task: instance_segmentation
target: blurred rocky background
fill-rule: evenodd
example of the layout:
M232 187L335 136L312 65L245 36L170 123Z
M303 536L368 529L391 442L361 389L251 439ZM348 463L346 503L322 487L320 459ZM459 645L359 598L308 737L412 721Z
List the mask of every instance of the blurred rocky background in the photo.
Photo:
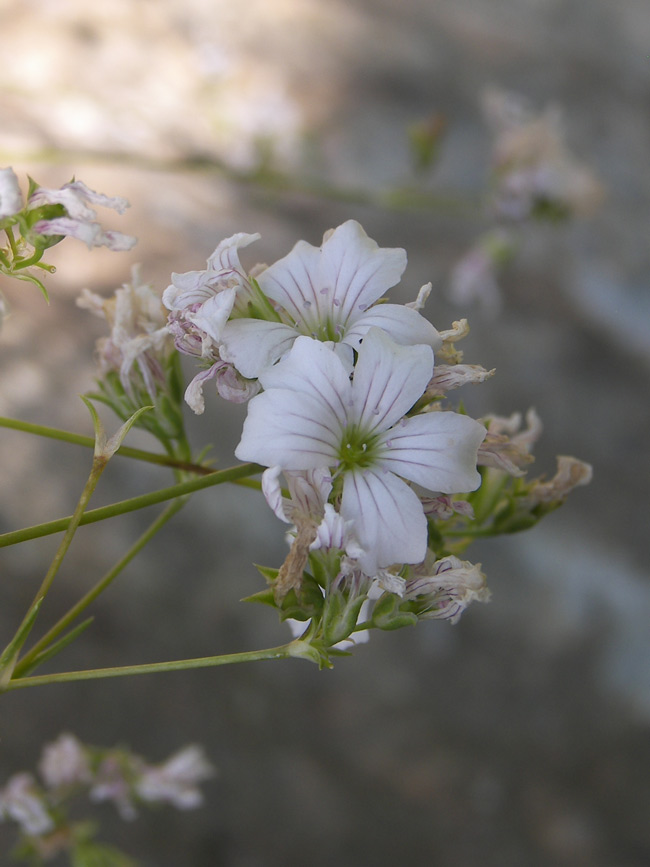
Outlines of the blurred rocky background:
M50 307L30 285L2 283L12 309L0 337L1 414L89 433L88 415L77 395L93 387L93 343L102 324L74 305L82 286L107 295L127 279L134 261L162 291L172 271L200 270L219 240L238 231L262 233L245 263L279 259L300 237L318 244L324 230L355 217L381 245L406 247L410 265L393 298L411 301L423 282L435 285L426 312L439 329L467 315L473 330L464 347L467 361L498 368L494 378L461 394L472 415L536 408L546 425L534 469L552 474L557 452L592 462L595 480L532 532L475 546L470 557L482 562L494 595L490 606L474 606L456 627L443 622L376 636L328 673L296 661L22 690L1 699L0 779L36 763L42 744L68 729L91 744L123 743L157 761L187 742L202 742L219 771L202 809L184 815L165 809L127 825L100 808L103 835L151 867L362 867L397 863L443 867L643 867L650 863L650 593L648 532L650 311L647 223L650 194L650 6L646 0L254 0L116 0L103 4L66 0L3 0L0 4L0 162L54 187L76 175L97 191L129 197L133 207L110 226L140 237L133 253L90 252L72 239L51 251ZM279 564L284 555L283 528L252 491L220 488L200 492L94 607L95 624L52 668L62 670L209 655L283 643L287 634L272 612L237 602L263 585L252 563ZM530 222L518 232L518 252L500 277L501 307L453 305L449 290L452 268L493 220L482 205L494 139L481 110L487 85L519 93L537 110L560 106L568 148L598 178L605 195L599 210L566 223ZM89 456L78 448L1 430L2 532L70 513L86 476ZM80 530L42 619L53 620L105 571L152 519L152 510ZM1 551L0 628L9 637L40 582L57 542L51 537ZM196 447L211 441L220 466L229 465L245 411L210 396L205 416L188 420ZM115 458L93 500L98 505L170 484L166 471ZM407 130L419 122L444 130L435 167L415 175ZM1 862L6 863L14 832L0 825ZM147 448L150 441L138 433L130 443Z

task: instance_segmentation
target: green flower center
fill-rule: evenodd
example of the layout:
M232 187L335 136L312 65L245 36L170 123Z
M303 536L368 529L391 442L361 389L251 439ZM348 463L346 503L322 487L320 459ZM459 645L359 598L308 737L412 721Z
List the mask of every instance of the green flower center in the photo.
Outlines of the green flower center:
M353 425L344 432L338 455L340 463L340 469L344 472L361 468L367 468L375 464L377 457L377 435L369 434Z

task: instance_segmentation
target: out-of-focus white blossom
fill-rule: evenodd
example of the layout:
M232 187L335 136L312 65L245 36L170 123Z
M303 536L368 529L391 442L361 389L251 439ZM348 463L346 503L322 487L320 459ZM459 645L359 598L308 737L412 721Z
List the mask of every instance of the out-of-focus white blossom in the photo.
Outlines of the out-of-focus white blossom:
M97 215L94 209L89 204L105 207L113 210L122 215L129 206L128 201L122 197L111 197L95 192L80 181L74 181L63 185L60 189L51 189L39 187L30 196L28 203L31 208L39 207L45 204L59 204L64 207L69 217L74 220L91 221L95 219Z
M73 735L64 733L55 741L45 746L42 755L39 765L39 771L42 778L47 787L52 788L80 783L88 783L91 778L90 764L87 752L79 740Z
M581 164L569 151L566 145L561 115L558 109L552 106L536 115L521 96L491 88L486 91L483 99L484 111L495 135L492 160L494 177L493 208L498 216L515 221L525 219L539 209L550 209L552 214L556 213L569 215L590 213L598 207L603 197L602 187L592 172Z
M0 219L13 216L23 208L23 198L16 175L11 167L0 168Z
M65 209L65 214L36 222L32 228L32 232L37 235L54 236L60 235L74 237L82 241L90 248L100 246L105 246L114 251L128 251L136 244L136 238L114 231L105 231L97 220L97 213L90 205L107 207L122 214L129 205L128 201L121 197L110 197L93 191L80 181L74 181L56 189L37 187L28 200L28 208L33 209L48 205L59 205Z
M65 216L37 221L31 229L36 235L51 236L67 236L76 238L86 244L89 249L95 247L104 246L115 252L127 251L132 249L137 242L137 238L115 231L104 231L99 223L72 219Z
M498 274L501 267L513 254L513 242L509 234L502 230L494 230L484 234L464 256L455 265L451 274L448 294L452 301L459 306L467 306L477 301L484 309L493 314L499 311L501 304L501 292L498 281Z
M184 748L159 765L144 767L137 777L134 786L135 792L140 799L150 802L166 802L180 809L193 809L203 804L203 797L198 784L212 777L215 772L201 747L191 745Z
M142 760L123 751L116 751L107 754L101 761L93 776L92 783L89 792L89 796L92 801L99 802L108 801L112 802L123 819L130 821L136 818L137 814L133 798L133 788L134 782L145 766Z
M17 822L23 832L27 835L39 836L47 833L54 829L55 823L49 813L45 799L33 776L25 771L11 777L6 785L0 792L0 818L6 816Z

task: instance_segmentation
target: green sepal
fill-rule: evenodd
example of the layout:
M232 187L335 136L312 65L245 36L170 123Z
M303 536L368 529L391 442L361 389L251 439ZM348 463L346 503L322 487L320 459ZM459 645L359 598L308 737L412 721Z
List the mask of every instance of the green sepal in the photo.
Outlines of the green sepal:
M318 664L320 670L325 668L332 669L333 665L330 659L330 655L339 655L339 653L325 647L321 642L317 640L313 642L300 638L293 641L288 647L290 657L304 659Z
M278 604L273 589L273 584L277 578L279 570L272 567L255 566L271 586L266 589L240 600L246 602L255 602L268 605L275 608L279 611L281 620L292 619L303 621L321 617L324 601L323 593L319 584L309 573L303 571L302 582L297 592L292 588Z
M328 594L323 616L322 627L323 638L328 645L332 646L350 636L357 624L360 610L365 598L365 594L349 600L341 591L335 591Z
M372 624L378 628L388 631L417 624L418 618L415 613L401 609L402 601L396 594L388 593L384 593L375 604L372 614Z
M272 584L277 578L280 569L255 564L255 567L262 576L266 580L268 584Z
M246 602L264 604L274 608L278 608L273 591L270 587L263 590L245 597L240 600L242 602Z

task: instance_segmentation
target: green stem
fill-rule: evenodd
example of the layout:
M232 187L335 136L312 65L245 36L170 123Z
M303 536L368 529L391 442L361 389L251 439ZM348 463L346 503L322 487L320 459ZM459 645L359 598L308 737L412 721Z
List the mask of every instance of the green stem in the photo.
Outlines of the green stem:
M298 652L294 652L294 642L270 649L166 662L58 673L47 675L25 677L10 681L5 688L9 690L58 683L173 671L203 668L271 659L282 659L302 655Z
M7 647L12 649L12 658L6 661L7 648L2 656L6 666L12 667L15 662L17 655L28 636L39 609L48 592L68 550L82 517L89 500L107 463L107 459L102 456L94 456L91 471L73 514L70 519L65 533L54 556L46 574L18 630Z
M13 265L14 269L24 269L38 264L44 252L40 250L35 250L31 256L24 258L19 257L15 259Z
M368 188L337 187L328 181L310 177L297 177L267 168L240 170L212 156L203 158L160 160L145 156L128 154L129 167L135 166L151 171L186 172L214 172L237 184L266 192L276 196L296 194L359 205L366 205L398 211L441 211L445 213L461 215L471 215L476 213L481 206L478 200L455 193L427 191L415 186L384 191L375 191ZM118 165L125 163L124 155L113 152L92 152L80 150L53 150L43 149L31 153L28 158L33 161L86 163ZM0 155L6 165L13 158L11 151L3 150ZM20 159L25 159L25 155L20 153Z
M13 227L9 225L5 230L12 253L14 261L18 255L17 247L13 232Z
M94 449L95 442L94 438L47 426L40 425L0 416L0 427L13 429ZM169 456L125 446L121 446L116 453L122 456L186 471L201 475L207 475L214 472L213 468L190 462L182 461Z
M107 464L106 458L100 457L94 457L91 471L73 514L70 518L63 538L60 543L48 570L29 610L37 603L46 596L67 552L81 520L87 505Z
M114 567L69 610L25 655L15 667L15 674L20 675L27 670L31 670L33 661L102 593L163 526L181 509L185 502L184 498L179 498L170 504L140 537Z
M226 482L233 482L261 471L264 468L252 463L245 464L217 471L198 479L194 479L162 489L85 512L78 523L82 525L93 523L153 505ZM0 548L65 530L71 522L71 517L64 518L0 535Z

